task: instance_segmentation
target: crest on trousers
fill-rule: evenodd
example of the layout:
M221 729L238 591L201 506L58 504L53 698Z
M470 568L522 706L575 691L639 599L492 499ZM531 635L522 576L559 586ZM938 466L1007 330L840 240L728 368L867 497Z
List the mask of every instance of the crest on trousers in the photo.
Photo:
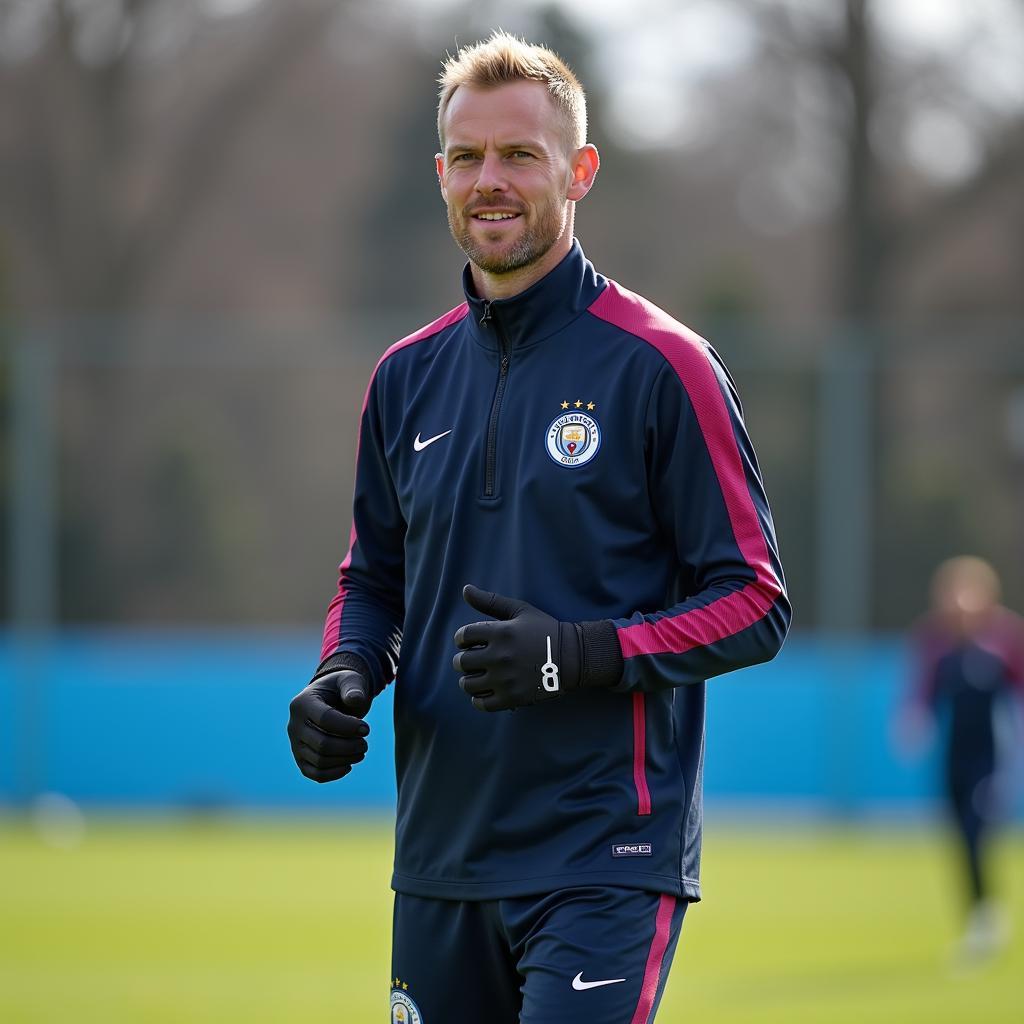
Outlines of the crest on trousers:
M592 460L599 450L601 442L601 430L593 415L580 411L584 406L578 399L574 404L576 408L570 408L568 402L563 402L562 407L567 410L553 420L546 432L546 449L551 459L559 465L569 468L581 466ZM586 409L593 410L594 402L587 402Z
M390 996L390 1021L394 1024L423 1024L423 1018L417 1006L406 990L408 987L407 983L403 984L397 980Z

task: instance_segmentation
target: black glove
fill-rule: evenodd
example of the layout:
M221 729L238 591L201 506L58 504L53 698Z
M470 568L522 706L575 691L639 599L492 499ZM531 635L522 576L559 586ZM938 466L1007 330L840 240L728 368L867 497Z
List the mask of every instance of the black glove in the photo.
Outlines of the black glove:
M326 671L317 676L291 701L288 733L294 758L302 774L311 780L322 783L342 778L350 772L353 765L363 760L368 748L365 738L370 727L360 719L368 711L371 702L369 685L365 677L356 670Z
M613 686L622 676L622 657L614 626L609 620L579 623L561 622L524 601L508 598L467 585L462 593L465 601L473 608L498 620L464 624L455 634L455 644L459 648L452 665L461 674L460 687L471 697L473 706L479 710L496 711L531 705L583 687Z

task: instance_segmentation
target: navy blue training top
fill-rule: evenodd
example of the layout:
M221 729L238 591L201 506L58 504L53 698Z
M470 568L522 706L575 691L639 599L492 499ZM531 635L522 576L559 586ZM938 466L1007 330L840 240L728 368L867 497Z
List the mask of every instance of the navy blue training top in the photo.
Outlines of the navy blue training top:
M468 267L463 275L467 301L387 350L370 378L360 424L351 543L327 617L321 657L366 671L377 694L393 679L398 803L394 888L402 893L449 899L494 899L593 883L633 887L699 899L705 679L774 657L791 619L771 517L733 381L711 346L657 307L598 274L575 242L562 263L515 298L484 302L475 295ZM529 602L563 621L612 619L625 663L620 683L609 690L586 690L513 712L485 713L473 709L452 668L455 630L481 617L460 598L465 583Z
M917 625L914 634L916 669L913 696L915 702L936 711L943 705L948 708L944 748L947 778L971 780L990 774L998 765L996 720L1000 712L1009 708L1014 698L1024 697L1024 620L1004 607L996 607L976 635L969 637L956 636L938 615L930 615Z

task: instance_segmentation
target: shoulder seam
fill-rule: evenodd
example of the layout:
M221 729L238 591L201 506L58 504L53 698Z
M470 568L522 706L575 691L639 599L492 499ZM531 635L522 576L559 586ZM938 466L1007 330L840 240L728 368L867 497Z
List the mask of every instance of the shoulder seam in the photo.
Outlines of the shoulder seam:
M381 366L394 355L403 350L421 342L436 337L445 330L464 319L470 310L467 302L462 302L441 316L389 346L380 357L374 369L373 376L375 377Z
M599 303L608 293L612 286L636 299L638 303L652 308L669 320L678 329L665 333L684 344L696 342L703 353L707 354L710 344L704 337L668 312L642 296L623 287L613 280L609 280L608 285L587 309L591 315L627 335L646 344L648 348L653 349L668 366L672 365L666 353L650 339L632 330L613 319L609 319L594 311L593 306Z
M369 404L371 394L377 386L379 372L384 363L400 351L420 342L435 337L447 328L461 321L469 311L468 303L463 302L445 314L411 334L389 346L377 361L369 377L364 394L360 418L365 414Z

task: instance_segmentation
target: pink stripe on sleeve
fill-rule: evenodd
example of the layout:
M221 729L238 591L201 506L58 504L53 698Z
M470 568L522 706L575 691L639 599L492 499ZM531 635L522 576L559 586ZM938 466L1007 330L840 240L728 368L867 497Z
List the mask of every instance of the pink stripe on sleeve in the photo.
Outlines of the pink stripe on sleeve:
M1024 620L1006 608L998 606L993 612L990 622L976 639L979 645L1001 660L1005 666L1009 682L1024 698Z
M701 646L708 646L738 633L757 622L770 610L776 595L770 596L759 590L756 584L751 583L738 590L716 600L707 606L687 611L675 616L667 616L654 622L643 622L620 628L618 634L624 659L643 654L682 653Z
M469 311L469 305L464 302L431 323L391 345L378 360L365 391L360 416L360 429L357 437L356 462L358 467L359 450L362 439L362 421L366 411L373 382L382 364L395 353L415 343L431 337L465 317ZM337 648L341 641L341 626L342 614L347 592L345 585L345 575L351 565L353 553L357 540L356 526L353 518L350 534L349 549L339 568L338 590L329 605L324 628L320 658L321 662Z
M345 558L339 567L339 582L337 591L329 606L324 629L320 657L321 662L336 649L340 642L341 622L342 610L347 592L344 586L344 576L351 563L352 553L356 540L355 524L353 523L350 533L350 546Z
M370 378L371 384L381 365L389 358L397 352L415 343L431 337L464 318L469 313L469 307L467 303L463 302L434 321L415 332L399 340L389 347L380 358ZM364 396L363 411L365 410L370 389L369 385Z
M630 1024L648 1024L657 994L664 957L669 942L672 919L676 904L676 898L668 894L661 894L655 922L655 933L650 949L646 965L640 998Z
M723 497L736 543L743 559L754 572L756 580L706 606L651 622L644 622L620 628L618 634L624 658L647 654L682 653L695 647L709 645L748 628L765 615L783 591L772 567L767 543L749 490L730 415L703 339L642 298L611 282L589 309L592 314L649 343L663 355L676 372L688 396L706 444Z

